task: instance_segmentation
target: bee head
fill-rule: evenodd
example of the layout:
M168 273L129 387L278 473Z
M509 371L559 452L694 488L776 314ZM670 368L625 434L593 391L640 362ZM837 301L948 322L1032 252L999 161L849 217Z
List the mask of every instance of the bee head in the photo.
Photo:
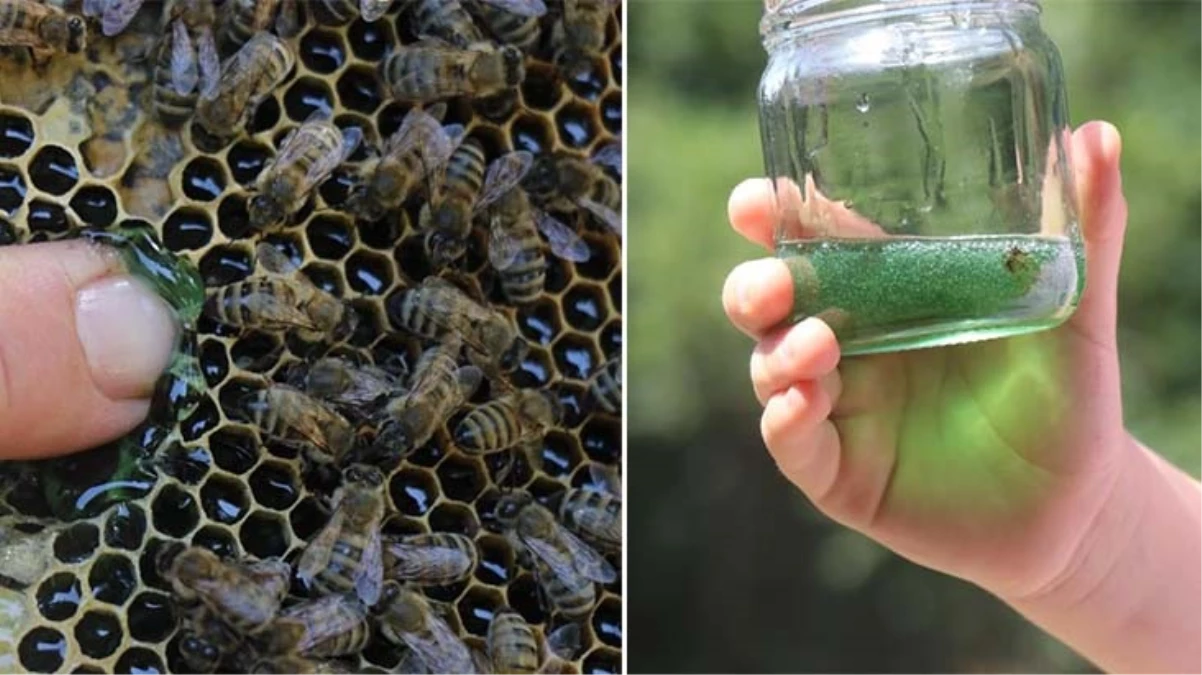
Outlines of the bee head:
M180 654L185 663L197 673L209 673L215 671L221 658L220 650L208 641L196 635L188 634L179 643Z
M558 174L555 160L550 156L545 155L537 158L522 180L522 185L528 192L537 197L545 198L557 190Z
M270 189L254 196L248 204L249 223L253 230L262 230L282 220L284 216L283 200L273 197Z
M155 567L160 576L166 576L178 557L184 552L186 546L179 542L173 542L166 545L157 552L155 559Z
M508 345L501 354L499 364L504 371L511 371L517 368L529 353L529 343L524 339L507 331L504 336L503 340L509 340ZM501 344L505 344L502 340Z
M343 473L344 480L348 483L359 484L371 488L378 488L384 484L384 475L379 469L373 466L364 464L353 464L345 469Z
M533 503L533 497L527 492L515 492L503 496L494 507L492 514L495 521L503 528L508 529L514 526L527 505Z
M505 45L500 50L501 60L505 70L505 81L508 86L514 87L522 83L525 77L524 54L516 47L512 45Z

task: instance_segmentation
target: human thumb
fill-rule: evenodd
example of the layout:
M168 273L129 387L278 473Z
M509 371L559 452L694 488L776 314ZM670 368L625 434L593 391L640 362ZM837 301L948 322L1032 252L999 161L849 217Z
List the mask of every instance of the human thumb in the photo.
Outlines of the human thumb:
M1116 343L1117 288L1124 236L1128 215L1127 203L1122 191L1120 164L1122 140L1116 128L1107 122L1091 122L1080 127L1072 136L1072 155L1079 212L1085 243L1085 252L1087 263L1086 286L1070 324L1094 343L1111 349Z
M79 240L0 248L0 459L47 457L85 449L115 439L132 429L146 416L155 381L168 362L177 336L177 323L169 306L144 284L125 273L117 254L97 244Z

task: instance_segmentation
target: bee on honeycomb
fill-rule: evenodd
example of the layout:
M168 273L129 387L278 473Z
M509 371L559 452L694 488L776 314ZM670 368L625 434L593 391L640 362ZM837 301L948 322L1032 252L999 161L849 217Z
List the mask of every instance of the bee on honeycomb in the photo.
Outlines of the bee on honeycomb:
M119 248L179 312L187 331L156 390L149 420L119 441L62 459L7 464L0 485L0 553L8 563L0 592L16 609L1 622L9 669L30 672L385 672L444 667L485 672L512 668L615 673L621 668L621 547L613 545L622 496L598 477L621 472L621 411L613 365L621 356L621 238L618 148L621 132L621 6L607 0L222 0L0 0L0 18L20 16L28 24L0 26L0 246L87 235ZM476 372L480 382L413 435L406 397L444 373ZM496 402L548 402L556 413L527 434L523 407ZM505 441L464 449L460 429ZM454 553L453 567L424 567L437 549ZM426 300L422 322L411 321L405 298Z

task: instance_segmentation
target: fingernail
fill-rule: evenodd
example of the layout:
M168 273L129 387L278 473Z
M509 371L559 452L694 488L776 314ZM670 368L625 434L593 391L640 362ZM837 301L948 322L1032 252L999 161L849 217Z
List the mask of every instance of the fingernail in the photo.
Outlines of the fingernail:
M90 284L78 291L76 303L76 328L93 380L104 394L114 400L149 397L157 378L167 365L175 343L178 328L175 317L166 303L140 282L128 276L106 277Z

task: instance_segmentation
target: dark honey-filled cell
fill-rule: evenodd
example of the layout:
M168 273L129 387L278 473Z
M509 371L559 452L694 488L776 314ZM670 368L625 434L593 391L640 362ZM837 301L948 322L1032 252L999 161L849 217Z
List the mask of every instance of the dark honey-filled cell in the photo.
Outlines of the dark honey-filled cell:
M303 123L315 112L319 111L329 113L333 111L334 103L334 96L328 85L320 80L310 77L305 77L295 80L285 93L283 100L284 108L289 118L298 123Z
M67 211L61 205L39 199L35 199L29 203L29 213L24 218L29 224L29 232L45 232L49 234L65 234L71 227L71 221L67 217Z
M527 108L544 111L549 111L555 107L563 96L562 79L556 69L545 64L527 66L526 76L520 87L521 97Z
M396 132L401 126L412 107L411 105L405 104L398 102L392 102L385 105L376 115L376 125L380 138L384 139L388 138Z
M102 554L93 564L89 572L88 583L93 597L105 603L120 606L131 596L137 585L137 574L134 563L128 557L118 554Z
M230 559L238 556L239 549L232 530L224 526L210 525L199 528L192 538L192 545L207 549L224 559Z
M555 302L548 298L542 297L534 302L518 309L517 316L517 323L524 338L533 343L545 346L549 345L562 329L562 323L558 307Z
M112 224L116 218L118 210L116 196L109 188L98 185L85 185L77 190L70 201L70 207L83 222L98 227L106 227Z
M547 152L553 147L554 131L544 119L531 114L523 114L513 121L511 131L514 148L518 150L525 150L537 155Z
M29 672L46 673L52 673L58 671L63 665L68 649L67 639L60 631L48 627L36 627L29 631L21 640L17 648L18 658L22 667Z
M253 331L244 334L231 346L229 351L231 360L235 367L251 372L264 373L274 367L278 360L282 350L281 340L276 335Z
M44 145L33 157L28 168L30 180L34 186L43 191L58 196L65 194L75 186L79 179L79 171L74 158L70 153L60 147L52 145Z
M380 95L380 85L378 76L373 69L363 66L352 66L339 77L336 85L339 101L347 109L366 114L373 114L378 109L382 102Z
M565 73L564 78L569 88L578 98L591 103L595 103L607 86L607 80L606 63L598 56L597 58L588 59L585 65L576 69L572 74Z
M535 477L533 481L525 488L538 502L549 508L553 508L565 490L564 486L559 481L553 480L545 476L541 475Z
M338 268L320 263L315 263L305 266L301 271L314 285L327 292L340 297L344 295L344 284L342 276Z
M623 129L623 113L622 108L621 93L616 91L606 94L603 98L601 104L600 111L602 122L606 130L616 136L621 134Z
M612 465L617 463L621 456L621 425L620 420L605 417L595 416L585 424L580 433L580 439L582 448L589 457L595 461Z
M170 636L175 627L176 620L172 600L164 594L148 591L136 595L128 607L126 618L131 637L136 640L149 643L158 643Z
M252 432L242 428L228 426L214 432L209 438L209 448L216 465L222 469L233 474L242 474L250 470L257 463L259 456L258 444ZM231 388L238 381L230 381L223 390ZM235 397L241 399L243 394L239 392Z
M24 201L27 191L24 179L17 169L6 166L0 166L0 210L4 211L10 215L18 209Z
M428 516L428 523L433 531L442 532L450 532L474 536L479 529L479 524L472 509L464 505L447 502L443 502L434 508Z
M594 634L604 643L617 648L622 648L622 618L621 603L618 599L610 597L602 601L594 611L592 622Z
M253 185L258 176L273 157L273 153L271 149L259 143L251 141L241 141L232 145L227 153L226 160L232 176L239 184L248 187Z
M438 466L437 471L439 482L443 492L448 498L464 502L469 502L475 499L483 489L486 481L486 477L479 461L469 457L454 455L450 455Z
M577 272L583 277L599 281L607 281L613 273L619 264L619 253L611 242L609 237L603 237L591 234L584 236L583 238L589 244L590 254L588 261L575 263Z
M289 513L289 519L294 535L300 540L308 540L324 526L329 517L328 512L320 506L313 497L306 497L297 503Z
M540 598L540 592L536 581L530 573L524 572L514 578L506 590L506 595L508 606L517 611L529 623L533 624L542 623L546 618L546 614Z
M433 474L428 471L415 468L408 468L394 474L389 485L389 490L393 503L399 512L413 516L423 516L430 510L438 496L438 487Z
M616 272L607 284L607 288L610 298L610 302L616 313L620 315L622 308L622 289L621 272Z
M205 339L200 342L199 358L202 372L209 387L214 387L224 381L229 371L229 361L225 346L221 341L214 339Z
M111 548L119 548L132 551L140 548L147 528L147 520L145 512L141 506L133 503L125 503L118 505L112 509L106 519L104 529L104 539L105 545Z
M230 194L223 199L217 209L217 223L221 232L231 239L239 239L247 236L251 231L247 201L245 196L237 194Z
M185 166L182 177L182 188L186 197L198 201L207 202L218 198L224 189L226 181L223 169L217 161L208 158L200 157L192 160Z
M411 280L416 281L422 279L430 274L430 267L421 236L409 236L402 240L395 253L395 259L401 272Z
M64 563L71 564L80 563L91 557L99 544L99 530L93 523L80 522L67 527L56 536L53 547L55 558Z
M492 484L513 487L524 485L533 477L533 469L525 453L510 451L493 453L485 456L484 461ZM478 513L487 519L492 514L487 508L481 509L481 500L477 500ZM483 502L488 502L487 497L482 497Z
M588 655L583 662L583 673L587 675L590 674L605 675L621 673L621 656L619 652L613 650L602 648L598 648Z
M555 374L551 358L544 348L535 347L530 349L526 356L512 376L512 380L515 385L521 387L536 388L544 386L553 379Z
M67 572L59 572L45 579L37 588L35 596L39 612L45 618L51 621L59 622L67 620L75 614L81 602L81 584L79 580L74 574Z
M574 332L569 332L562 335L551 348L555 361L556 368L562 376L586 381L601 362L600 356L595 347L593 340Z
M268 96L256 108L246 130L251 134L257 134L274 129L280 121L281 115L281 107L275 96Z
M340 35L332 30L315 28L306 32L301 38L299 45L299 54L301 61L308 69L321 74L330 74L336 71L346 63L347 57L346 47Z
M341 216L321 214L313 217L305 227L305 233L309 243L310 250L320 258L328 260L340 260L351 251L355 243L353 224Z
M250 275L254 269L253 255L246 248L236 245L216 245L203 255L198 265L199 271L206 286L210 287L230 284L244 279Z
M383 58L387 49L395 40L388 22L384 21L366 22L360 19L355 19L350 25L347 31L347 40L350 44L351 50L357 58L368 61L378 61Z
M364 251L351 254L345 263L345 272L348 283L353 290L364 295L379 295L389 288L393 283L394 275L392 267L388 259L382 255Z
M570 267L570 263L556 256L548 256L546 259L547 265L544 286L545 292L549 294L558 294L562 292L575 277Z
M117 660L114 673L129 673L133 675L153 675L167 672L161 658L151 650L139 647L133 647L126 650Z
M12 158L20 156L29 150L35 139L35 135L32 123L27 117L10 112L0 113L0 158Z
M186 442L195 441L214 429L222 422L216 405L208 395L203 395L198 398L194 412L180 422L180 430L182 439Z
M489 626L497 609L504 605L504 599L496 590L484 587L475 587L467 590L460 599L457 605L458 614L465 629L469 632L481 637L487 637Z
M296 474L284 464L273 461L268 461L260 464L250 476L248 480L255 502L260 506L280 510L286 510L296 502L299 496Z
M198 524L200 516L199 509L191 494L175 486L167 485L154 498L152 505L152 521L155 529L164 534L176 537L183 537L190 533Z
M569 103L560 108L555 114L556 124L560 140L566 145L573 148L585 148L595 140L599 132L596 118L592 109L586 105L578 103Z
M198 484L208 473L211 463L211 457L206 449L200 446L186 446L173 442L160 451L157 463L161 471L166 475L188 485Z
M570 474L575 467L582 459L580 450L574 440L562 432L552 431L545 436L540 452L543 472L552 477L561 478Z
M608 313L606 305L607 299L601 289L594 285L581 283L576 285L567 292L563 298L562 303L565 317L569 325L582 332L591 332L596 330L601 324Z
M98 666L87 664L81 664L74 667L70 672L76 675L102 675L106 672L104 669Z
M205 514L209 521L227 525L231 525L237 522L248 512L250 500L245 487L241 482L217 473L209 476L200 492L200 501Z
M88 611L75 623L74 632L75 641L84 655L94 658L103 658L112 654L122 642L122 630L120 622L114 614L104 611Z
M477 541L479 560L474 576L483 583L501 586L505 585L511 577L514 563L514 553L509 545L503 537L491 534L487 534L480 537Z
M239 541L247 552L260 558L266 558L282 556L287 552L289 545L288 523L279 515L256 510L242 523L239 533Z
M333 171L328 179L322 182L317 188L317 192L327 207L334 209L342 209L354 188L359 184L359 178L355 169L343 166ZM364 144L361 144L358 152L364 151Z
M602 331L599 342L605 356L606 360L620 356L622 348L622 323L620 319L614 319L608 323Z
M213 224L210 216L207 212L200 209L184 207L175 210L168 217L163 226L163 243L171 251L194 250L203 248L209 244L213 234Z

